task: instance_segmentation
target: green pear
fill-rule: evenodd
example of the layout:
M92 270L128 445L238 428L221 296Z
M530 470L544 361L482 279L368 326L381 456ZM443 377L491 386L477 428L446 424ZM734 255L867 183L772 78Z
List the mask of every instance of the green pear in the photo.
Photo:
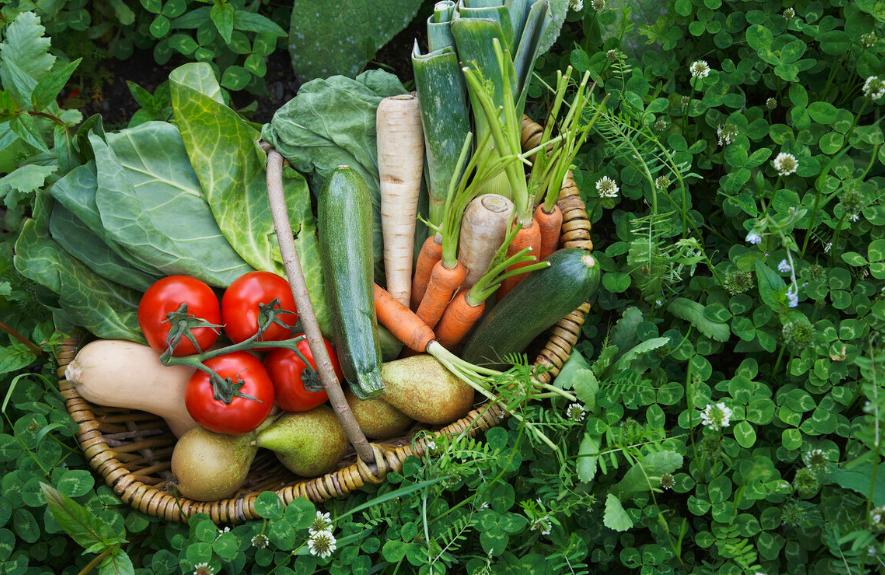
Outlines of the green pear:
M412 419L432 425L445 425L465 416L473 406L474 391L471 386L457 378L432 356L426 354L422 354L382 364L382 376L386 391L380 398L385 401Z
M349 444L346 433L331 408L322 405L305 412L287 413L269 427L258 434L256 442L258 446L274 451L282 464L297 475L305 477L315 477L333 470L342 458Z
M245 482L252 462L258 452L254 442L257 434L253 432L240 435L228 435L215 433L198 426L188 431L180 437L174 448L171 463L171 469L178 482L178 490L183 496L196 501L212 501L232 496Z
M381 399L363 400L357 398L351 390L347 389L345 393L345 397L352 411L359 426L367 437L374 439L388 439L402 434L412 425L413 420L391 405Z

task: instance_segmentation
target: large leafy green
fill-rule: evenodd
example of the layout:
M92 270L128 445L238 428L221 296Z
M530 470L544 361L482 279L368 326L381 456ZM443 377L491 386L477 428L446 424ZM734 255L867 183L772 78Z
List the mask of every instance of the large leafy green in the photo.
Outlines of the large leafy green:
M107 339L123 339L138 342L144 342L137 320L137 309L141 294L100 277L66 252L50 237L46 222L31 219L26 222L16 243L15 267L22 275L50 289L59 295L59 305L65 317L75 324L83 327L99 337Z
M293 71L304 81L340 74L353 77L364 67L368 59L411 21L421 4L421 0L329 0L322 2L311 0L294 0L289 36L289 49Z
M144 292L159 278L137 269L115 252L80 219L60 203L55 203L50 219L50 232L52 237L61 247L91 270L102 277L138 291Z
M312 189L317 192L328 177L338 166L346 165L357 171L366 182L371 192L374 212L373 247L376 266L376 277L380 277L382 257L382 240L380 214L380 193L377 160L375 117L378 104L385 97L406 93L405 89L395 76L379 70L373 70L360 75L355 79L337 76L324 80L315 80L302 86L297 96L277 111L272 121L263 128L262 137L276 148L297 170L310 178Z
M193 84L193 77L206 78L197 68L208 68L207 64L189 64L174 70L170 76L173 110L192 165L206 193L206 198L221 231L240 256L257 269L275 272L281 275L285 273L267 198L266 173L266 156L259 146L260 134L246 123L232 110L203 92L212 89L211 82L202 81L199 85ZM293 229L296 233L296 247L317 318L324 333L331 334L331 324L323 284L315 222L311 209L310 195L305 179L294 170L285 169L283 182Z
M117 243L126 247L127 251L139 261L139 267L166 275L182 274L196 277L212 285L226 286L252 269L234 250L219 230L196 176L189 163L179 131L174 125L162 122L150 122L133 128L107 135L107 143L93 133L89 139L95 154L98 168L96 202L103 226Z
M102 224L95 197L98 186L95 163L89 162L72 170L45 190L51 196L75 216L117 254L127 261L131 258L121 245L117 244Z

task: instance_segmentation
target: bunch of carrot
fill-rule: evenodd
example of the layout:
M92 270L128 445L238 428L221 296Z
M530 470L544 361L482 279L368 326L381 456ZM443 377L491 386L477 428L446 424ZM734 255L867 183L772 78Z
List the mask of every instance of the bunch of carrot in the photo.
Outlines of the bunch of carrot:
M469 131L461 144L444 201L438 195L431 221L425 221L417 212L422 186L425 146L430 154L432 135L423 132L420 94L383 99L377 111L378 156L387 291L376 289L376 308L379 320L395 334L402 333L407 347L417 353L425 350L428 336L443 347L453 350L483 315L487 301L495 292L500 300L529 272L546 266L543 261L558 248L563 215L555 204L562 184L579 148L585 141L605 101L599 104L589 121L585 117L594 87L588 87L589 72L579 83L564 118L558 118L571 80L571 68L557 76L553 104L538 147L523 153L520 140L521 118L516 116L515 95L511 92L513 64L508 53L496 39L493 43L503 90L503 106L496 106L492 91L480 70L468 67L462 69L476 114L484 117L482 135L477 143ZM416 257L414 253L416 220L421 218L431 231ZM510 197L486 192L491 182L498 183L506 176ZM426 330L410 323L419 320Z

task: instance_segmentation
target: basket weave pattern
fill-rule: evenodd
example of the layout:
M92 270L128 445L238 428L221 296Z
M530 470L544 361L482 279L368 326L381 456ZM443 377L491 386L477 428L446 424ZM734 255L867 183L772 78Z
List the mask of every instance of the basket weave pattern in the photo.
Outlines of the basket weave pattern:
M346 494L370 483L381 483L390 471L401 471L405 459L411 455L424 456L426 442L439 434L456 435L463 433L475 435L499 424L505 415L498 405L486 403L471 411L463 418L445 427L432 429L418 423L404 437L371 444L376 458L377 476L350 450L334 472L312 479L299 478L280 465L272 453L261 450L252 465L246 484L231 498L210 502L193 501L179 496L171 488L171 458L176 439L161 418L147 413L125 409L96 406L80 397L74 384L64 379L65 368L73 359L77 350L77 340L69 339L64 342L58 355L61 392L66 399L66 408L79 427L77 439L90 465L121 498L124 502L143 512L166 520L181 521L196 513L204 513L217 523L236 523L259 518L254 507L255 498L263 491L276 491L285 505L300 496L318 502ZM560 321L551 329L548 340L534 364L547 370L537 378L546 383L558 374L577 340L589 305L585 303ZM563 214L560 247L578 248L591 251L590 225L580 193L569 174L557 202ZM537 144L542 128L530 120L523 119L522 147L529 150ZM425 439L411 440L419 430L432 431Z

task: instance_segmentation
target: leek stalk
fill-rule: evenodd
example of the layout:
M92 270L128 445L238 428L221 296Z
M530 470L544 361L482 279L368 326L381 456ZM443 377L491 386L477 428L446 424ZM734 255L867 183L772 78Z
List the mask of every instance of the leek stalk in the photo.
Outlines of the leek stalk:
M425 171L430 203L429 220L435 227L441 225L445 211L445 204L450 182L456 181L460 175L458 168L458 159L461 146L470 130L470 125L464 83L454 48L447 47L422 56L416 42L412 57L413 68L424 130L426 156Z

